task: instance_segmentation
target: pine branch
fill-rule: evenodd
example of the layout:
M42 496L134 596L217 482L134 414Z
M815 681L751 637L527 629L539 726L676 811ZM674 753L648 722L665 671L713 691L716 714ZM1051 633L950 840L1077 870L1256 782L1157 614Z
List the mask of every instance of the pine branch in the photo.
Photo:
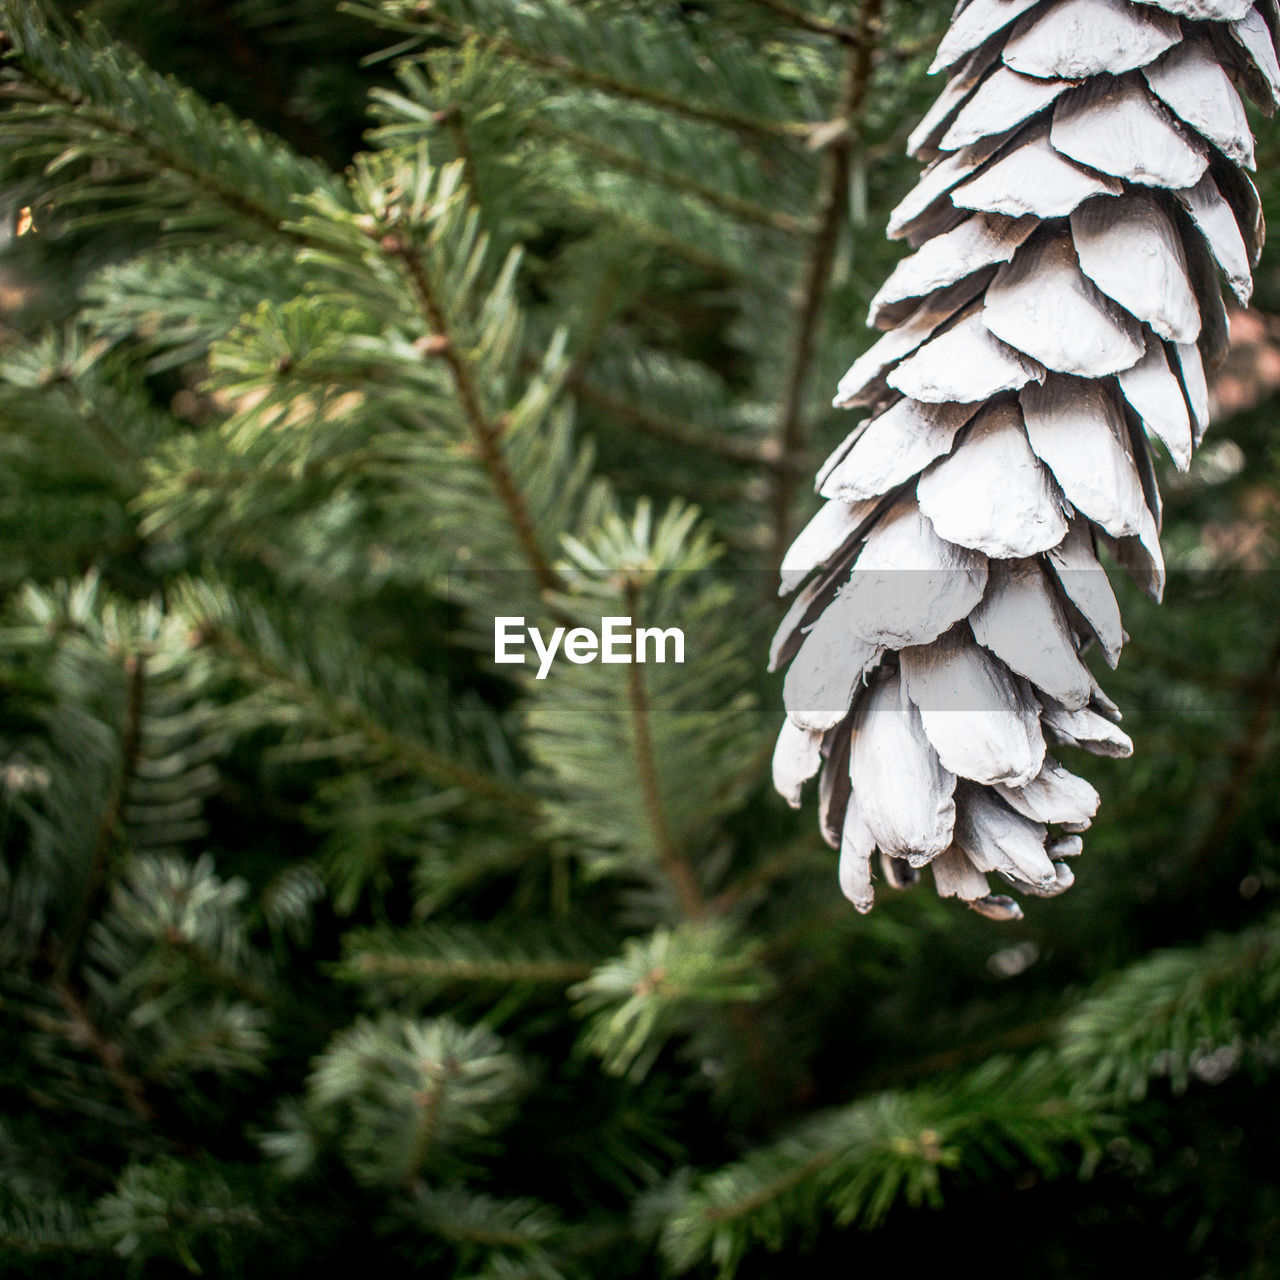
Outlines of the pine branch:
M564 573L574 592L565 602L577 621L601 626L603 617L631 617L637 656L619 673L604 665L575 665L557 674L556 680L529 685L530 750L555 781L559 796L548 804L594 866L650 880L656 890L673 895L678 913L696 916L707 911L706 893L687 851L711 838L716 817L736 803L731 787L755 742L754 699L742 691L739 650L742 630L731 614L732 592L703 573L718 554L708 535L696 527L697 512L678 503L657 519L647 502L640 502L632 519L610 510L593 526L587 541L567 537ZM683 662L672 662L672 648L683 647Z
M175 931L170 931L163 939L165 946L191 963L194 969L216 986L224 988L256 1004L271 1007L281 1005L281 997L266 986L222 964L195 940L185 937ZM329 1026L326 1022L317 1021L316 1025Z
M735 1034L741 1036L753 1065L767 1066L763 1042L750 1008L772 988L770 978L757 964L755 945L740 940L726 921L686 919L674 928L660 927L647 937L629 939L620 955L596 967L590 976L571 990L578 1013L588 1016L581 1044L601 1057L607 1070L639 1082L651 1069L667 1041L682 1033L695 1035L703 1029L710 1009L725 1009ZM767 1091L770 1078L766 1073L756 1081Z
M796 28L820 35L829 37L848 45L860 45L867 38L865 25L854 26L821 18L783 0L750 0L756 5L779 15Z
M847 42L847 62L839 109L840 133L830 143L817 229L813 234L800 295L789 370L776 432L777 456L789 464L798 460L807 442L807 426L804 416L805 398L846 201L861 115L870 89L883 0L865 0L860 8L856 39ZM774 477L772 501L773 531L773 564L780 564L791 537L793 506L801 470L795 465L780 466Z
M526 1079L522 1065L501 1039L485 1027L466 1028L446 1018L417 1020L386 1013L376 1020L362 1018L335 1039L317 1061L308 1084L308 1106L323 1128L332 1126L341 1137L346 1159L359 1181L370 1187L414 1188L430 1172L435 1179L465 1169L467 1155L485 1147L487 1137L507 1124ZM289 1142L283 1134L271 1144L283 1153Z
M593 970L589 951L576 939L527 932L519 926L504 924L485 928L438 925L409 930L383 928L354 932L345 937L341 975L347 980L373 988L423 997L450 987L493 987L502 990L518 987L566 986L586 979Z
M466 119L460 107L451 104L436 113L435 119L447 129L463 166L467 186L476 205L483 210L485 203L476 157L466 130Z
M482 462L508 515L520 546L541 590L549 594L560 590L563 584L539 542L534 521L522 494L511 473L501 445L503 430L501 424L488 418L483 409L471 368L466 358L458 349L430 274L421 258L408 243L391 231L378 238L379 247L402 265L432 329L432 351L444 360L450 372Z
M542 1246L563 1233L563 1227L550 1207L532 1199L498 1200L493 1197L469 1192L459 1187L442 1188L414 1187L413 1213L433 1232L456 1246L473 1247L486 1253L514 1250L524 1254L535 1253L549 1266L549 1260Z
M1213 936L1199 946L1168 949L1151 954L1106 980L1062 1022L1058 1052L1082 1096L1090 1093L1107 1101L1132 1102L1145 1098L1152 1079L1167 1077L1177 1093L1185 1090L1194 1077L1217 1082L1245 1064L1272 1069L1280 1022L1280 920L1273 916L1263 923L1231 934Z
M345 4L343 8L387 27L419 35L427 24L460 39L471 39L485 48L572 83L600 91L611 96L645 104L685 118L722 127L758 141L777 139L802 139L808 136L811 126L805 122L775 120L715 104L694 101L646 83L574 61L570 57L520 41L512 35L492 33L446 15L443 5L432 3L424 10L416 3L387 2L378 10L358 4ZM567 8L557 4L558 16L567 21L582 21ZM397 15L423 15L416 19ZM469 4L461 7L469 13Z
M173 433L173 419L154 404L124 352L112 351L100 335L76 323L63 328L49 328L33 340L9 331L0 359L0 408L12 422L6 428L16 436L40 440L31 453L57 455L60 466L80 472L121 503L133 497L142 480L149 453ZM30 411L33 400L42 406L37 422Z
M232 658L241 668L279 687L298 704L316 706L323 715L355 730L378 750L400 760L423 777L442 786L459 787L476 798L499 804L525 816L538 812L538 801L533 794L476 770L431 748L426 744L388 728L349 698L336 698L302 680L258 652L207 613L196 608L192 615L202 643Z
M206 664L189 646L183 619L166 614L156 602L125 601L104 590L96 573L46 591L30 583L12 605L0 638L6 672L23 671L22 685L33 700L31 722L6 741L39 763L41 781L24 804L7 808L17 823L5 836L27 852L12 863L4 932L6 945L27 953L42 937L65 979L76 972L109 888L114 892L121 867L134 865L139 854L169 849L206 834L201 818L202 802L218 784L215 761L226 742L207 699ZM15 706L15 721L21 725L24 714Z
M664 190L673 190L692 196L731 217L792 236L800 236L811 232L812 228L803 220L785 212L769 208L755 201L738 197L718 187L712 187L685 172L649 163L641 156L604 143L581 132L551 125L536 119L530 121L530 131L583 152L614 169L643 178Z
M191 209L212 200L224 214L277 232L298 196L325 187L337 190L330 174L316 163L299 157L282 143L156 74L90 27L86 37L71 37L43 4L5 2L0 17L13 45L6 91L12 104L0 129L12 139L65 161L91 151L181 179L178 201ZM74 177L64 189L64 198L77 187ZM168 197L156 190L156 199L162 206Z
M260 1189L243 1187L237 1196L220 1170L208 1159L187 1152L181 1160L170 1156L135 1157L122 1169L111 1192L98 1198L91 1213L95 1236L111 1247L115 1256L128 1258L136 1269L176 1271L179 1266L188 1274L200 1275L204 1270L197 1256L212 1255L220 1265L259 1246L270 1211L260 1207ZM233 1254L226 1247L234 1240L242 1243Z
M631 738L635 759L637 779L658 862L671 882L685 917L696 920L706 916L708 905L695 872L684 851L675 839L669 825L655 764L648 695L646 689L643 663L633 662L627 666L627 691L630 710ZM640 618L640 589L634 579L627 579L622 590L629 618Z
M1062 1147L1090 1148L1107 1125L1086 1108L1065 1107L1054 1094L1057 1080L1043 1061L1016 1067L995 1060L945 1093L930 1089L874 1095L842 1109L815 1116L783 1138L698 1181L669 1214L662 1234L661 1251L676 1274L685 1274L710 1261L728 1278L752 1246L779 1250L797 1224L829 1216L840 1226L876 1226L899 1200L914 1205L939 1203L944 1173L987 1160L1029 1162L1047 1175L1060 1171Z
M68 1017L68 1022L61 1032L70 1040L88 1048L101 1063L108 1076L118 1089L129 1107L139 1119L149 1124L155 1121L155 1111L143 1081L128 1069L122 1050L96 1024L86 1004L68 978L55 976L49 984Z
M938 1203L944 1174L958 1178L1017 1161L1050 1177L1067 1166L1066 1154L1075 1149L1090 1158L1099 1140L1116 1126L1115 1107L1143 1099L1152 1078L1168 1077L1179 1091L1195 1076L1216 1082L1246 1062L1274 1071L1280 965L1280 932L1274 919L1240 934L1212 938L1204 944L1156 953L1105 980L1062 1021L1049 1048L1017 1063L998 1057L939 1081L937 1071L960 1065L961 1057L929 1063L935 1081L909 1090L876 1093L803 1122L781 1138L698 1180L670 1210L663 1234L662 1251L679 1274L712 1260L729 1277L750 1247L779 1248L798 1223L829 1215L838 1225L878 1223L895 1203ZM1011 1039L1038 1039L1043 1028L1034 1024L1011 1033Z
M42 1197L35 1205L12 1208L0 1215L0 1249L5 1257L57 1259L74 1256L103 1258L109 1251L108 1246L86 1227L69 1204Z
M200 246L191 249L143 254L122 263L109 265L90 279L85 291L88 304L84 316L94 332L116 339L126 336L142 343L151 354L146 364L150 373L206 359L210 349L265 299L281 306L305 287L309 275L297 259L297 243L285 235L264 245Z

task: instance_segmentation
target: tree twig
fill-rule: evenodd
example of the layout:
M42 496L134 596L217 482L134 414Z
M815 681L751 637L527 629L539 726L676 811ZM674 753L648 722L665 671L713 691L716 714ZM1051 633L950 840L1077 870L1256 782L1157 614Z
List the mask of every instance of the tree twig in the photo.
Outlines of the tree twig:
M474 203L478 208L483 208L483 202L479 174L474 152L467 134L461 109L454 103L436 113L435 120L446 128L463 165L463 172Z
M858 44L863 38L862 30L858 27L821 18L782 0L750 0L759 7L774 12L793 26L815 34L827 36L846 44Z
M481 461L505 510L526 561L543 593L550 594L563 590L563 584L539 542L535 522L523 495L511 473L501 446L502 427L487 416L468 360L458 349L432 280L420 257L406 241L394 233L386 233L378 241L381 249L401 264L439 344L436 352L448 367L466 419L476 443Z
M52 988L69 1020L64 1032L68 1038L87 1047L100 1061L108 1076L121 1093L130 1109L142 1120L148 1123L155 1122L155 1113L142 1080L128 1069L121 1048L98 1027L81 997L68 980L59 976L52 981Z
M789 459L803 451L807 438L804 403L848 189L857 137L857 123L869 92L883 0L865 0L858 17L858 38L847 44L847 64L839 109L842 132L828 145L828 159L818 226L811 242L798 309L790 366L776 433L778 458ZM780 564L790 539L792 510L799 478L794 468L780 467L775 474L772 508L774 565Z
M704 920L712 914L713 908L699 883L692 863L670 830L657 774L651 730L651 718L642 664L634 662L627 667L627 685L637 778L659 865L673 887L683 915L689 920ZM769 1085L776 1076L769 1045L762 1033L752 1005L746 1002L734 1002L727 1007L726 1016L754 1072L758 1092L766 1108L777 1099ZM640 602L638 584L629 578L624 588L627 612L634 620L637 616Z
M637 780L658 863L673 886L683 914L690 919L702 919L708 914L708 904L691 864L675 839L668 822L655 762L649 701L642 664L634 662L627 666L627 688ZM639 613L639 585L629 578L623 587L628 615L634 620Z
M585 961L549 960L466 960L420 956L363 952L351 962L364 978L405 978L458 983L490 983L507 987L522 983L567 985L585 980L593 971L593 965Z

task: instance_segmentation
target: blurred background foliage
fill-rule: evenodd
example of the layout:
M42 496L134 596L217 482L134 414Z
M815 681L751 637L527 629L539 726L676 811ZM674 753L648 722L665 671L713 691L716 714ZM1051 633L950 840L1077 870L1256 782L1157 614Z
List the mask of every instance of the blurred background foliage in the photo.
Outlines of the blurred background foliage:
M1188 476L1162 475L1171 588L1161 609L1126 591L1126 656L1105 681L1138 748L1133 761L1085 763L1105 802L1071 893L1000 927L934 898L881 889L872 917L848 909L810 810L790 812L767 780L780 683L763 675L779 551L816 505L807 478L852 422L827 406L838 376L869 342L865 306L901 251L881 234L888 211L915 180L902 145L938 87L924 72L948 14L933 0L394 0L338 6L327 0L0 0L8 56L0 89L0 594L0 1029L0 1259L6 1276L308 1275L319 1264L465 1278L806 1274L953 1266L962 1249L988 1272L1107 1275L1135 1251L1161 1277L1274 1277L1280 1256L1280 1185L1273 1174L1280 986L1276 390L1280 385L1280 268L1264 257L1253 311L1233 317L1235 350L1216 383L1214 433ZM686 667L559 667L542 683L489 661L494 610L546 625L623 614L690 633ZM1280 226L1280 134L1258 119L1263 206Z

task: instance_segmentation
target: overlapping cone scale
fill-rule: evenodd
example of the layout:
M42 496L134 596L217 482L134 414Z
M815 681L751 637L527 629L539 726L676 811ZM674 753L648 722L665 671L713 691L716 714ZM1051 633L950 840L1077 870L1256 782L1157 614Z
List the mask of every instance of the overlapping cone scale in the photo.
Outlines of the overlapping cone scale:
M1272 0L962 0L933 64L949 81L908 143L926 169L890 218L889 233L912 249L874 298L868 323L884 332L841 381L835 404L872 410L821 468L816 488L827 501L796 540L783 566L782 594L795 594L771 651L774 667L786 666L786 719L775 750L775 784L793 806L816 775L821 833L839 851L839 885L859 911L871 908L876 880L906 888L928 866L938 892L995 919L1018 918L1021 908L1002 888L1037 897L1063 892L1100 798L1052 756L1060 746L1123 757L1133 747L1081 654L1092 644L1114 667L1125 633L1098 551L1103 548L1158 600L1164 583L1152 441L1185 469L1209 422L1206 371L1227 345L1222 283L1247 304L1263 236L1243 92L1269 114L1280 104L1279 11Z

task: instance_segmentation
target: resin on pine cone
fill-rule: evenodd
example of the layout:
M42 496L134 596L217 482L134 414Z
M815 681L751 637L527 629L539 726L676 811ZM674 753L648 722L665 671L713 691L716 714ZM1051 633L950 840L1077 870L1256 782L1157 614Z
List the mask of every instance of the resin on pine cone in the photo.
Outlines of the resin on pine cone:
M782 593L797 593L773 643L772 667L789 664L773 774L780 793L798 807L804 783L817 774L821 832L840 852L839 883L859 911L871 908L873 853L890 885L906 887L929 865L938 891L1001 920L1022 914L1012 898L991 892L993 873L1022 893L1049 897L1065 889L1100 797L1052 757L1062 743L1121 757L1132 752L1117 712L1079 656L1091 644L1114 667L1124 638L1118 606L1097 554L1100 545L1158 600L1164 587L1152 439L1185 469L1208 424L1206 371L1226 353L1227 323L1219 279L1245 304L1264 235L1257 193L1243 170L1254 168L1253 144L1239 89L1270 114L1280 101L1275 0L970 0L959 7L934 63L950 80L908 143L927 168L891 217L888 233L913 247L873 300L869 323L886 332L842 379L835 404L872 411L823 464L816 485L827 502L795 540L782 566Z

